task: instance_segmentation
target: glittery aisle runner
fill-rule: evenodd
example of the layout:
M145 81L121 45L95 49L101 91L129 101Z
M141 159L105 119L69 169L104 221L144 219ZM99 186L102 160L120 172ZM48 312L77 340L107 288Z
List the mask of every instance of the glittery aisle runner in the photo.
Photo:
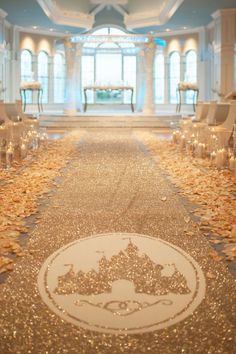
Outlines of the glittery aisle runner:
M204 237L197 230L188 213L143 145L136 141L130 131L122 129L110 130L90 130L79 144L78 153L63 176L59 187L42 213L42 218L33 231L26 251L27 255L17 263L6 284L1 285L0 353L74 353L78 354L111 353L193 354L197 353L232 354L234 346L234 286L232 278L223 263L218 263L208 257L210 247ZM189 306L185 306L184 313L179 318L170 313L169 320L162 321L166 325L160 325L158 312L161 300L166 308L175 301L181 307L191 292L192 271L190 264L196 270L198 285L204 292L204 277L206 281L206 297L197 301L193 313L187 313ZM111 299L121 284L126 293L133 294L133 299L119 302L118 310L115 296ZM63 311L63 307L70 298L80 311L77 325L76 313L70 315L70 306ZM150 332L145 330L154 310L157 324ZM73 262L73 258L87 265L77 274ZM44 299L40 296L37 281L39 270L43 281L48 283L39 286L41 295L46 294ZM91 252L97 257L99 267L89 263ZM52 303L45 299L52 286L54 290ZM137 318L136 334L129 334L129 330ZM95 320L93 324L82 320L86 314ZM128 335L123 330L114 330L126 322ZM55 283L53 268L61 274ZM192 234L191 238L185 235L183 231L187 227ZM161 261L162 255L166 252L167 262ZM55 300L62 301L56 311ZM104 305L104 292L109 299ZM102 324L96 325L107 319L107 327ZM75 250L70 259L69 249ZM181 267L181 261L186 262L186 267ZM93 318L93 307L98 316ZM83 239L89 236L102 235L87 239ZM172 297L165 298L170 292ZM111 285L111 279L117 279ZM109 254L109 246L113 253ZM78 298L78 292L83 295ZM171 322L176 317L176 322Z

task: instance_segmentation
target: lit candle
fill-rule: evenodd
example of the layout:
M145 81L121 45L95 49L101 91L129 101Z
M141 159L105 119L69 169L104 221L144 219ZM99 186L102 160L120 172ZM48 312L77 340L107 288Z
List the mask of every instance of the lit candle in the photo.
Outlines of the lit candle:
M233 171L236 169L236 160L232 155L229 160L229 168L232 172Z
M20 149L21 153L21 158L24 159L26 157L27 153L27 148L25 144L23 143L22 143L20 148L21 150Z
M6 167L7 169L11 168L13 160L13 156L14 150L12 143L10 142L6 152Z
M217 168L221 168L222 166L222 151L220 150L219 149L216 153L216 157L215 161L216 165Z
M226 149L223 148L221 151L222 151L222 166L225 166L227 161L227 153Z
M216 156L216 152L214 150L210 155L211 162L212 164L215 163Z
M186 136L182 135L180 141L180 148L181 150L184 149L185 145L185 137Z
M203 142L202 147L202 158L205 158L206 156L206 146Z
M6 164L6 141L2 140L1 142L0 140L0 167L1 167L5 168Z
M175 131L176 143L179 143L180 135L180 131L177 130Z
M177 142L177 138L175 130L172 135L172 140L175 145Z

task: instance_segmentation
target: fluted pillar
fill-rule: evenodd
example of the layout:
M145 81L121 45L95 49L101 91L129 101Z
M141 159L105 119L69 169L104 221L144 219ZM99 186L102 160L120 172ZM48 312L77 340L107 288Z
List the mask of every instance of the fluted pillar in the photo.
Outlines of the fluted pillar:
M214 45L215 71L214 75L215 79L214 87L220 95L222 99L222 97L235 89L235 65L234 61L235 51L235 41L236 9L222 9L224 10L219 10L212 15L214 22Z
M75 83L76 89L76 107L77 111L83 111L82 101L81 82L81 63L82 53L83 47L81 43L77 43L76 46L75 70L76 76L76 85Z
M149 41L146 45L144 50L145 56L145 93L143 111L144 114L151 114L155 113L155 108L154 87L154 62L155 58L156 46L152 38L151 37Z
M65 53L66 67L65 93L64 113L68 115L72 115L76 114L77 109L76 104L76 46L75 44L70 42L67 38L64 42Z
M136 45L136 47L138 47L137 59L136 78L136 108L137 112L141 112L143 110L145 91L145 58L144 45Z

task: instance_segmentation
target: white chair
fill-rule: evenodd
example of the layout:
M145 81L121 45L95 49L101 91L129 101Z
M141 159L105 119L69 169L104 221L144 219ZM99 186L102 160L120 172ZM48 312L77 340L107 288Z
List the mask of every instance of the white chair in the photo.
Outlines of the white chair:
M24 113L22 109L22 101L20 100L16 100L16 107L18 114L24 122L28 125L33 126L36 131L39 127L39 123L37 119L32 116L29 116Z
M208 139L213 135L217 137L219 145L219 148L227 148L228 146L229 140L232 134L233 129L234 125L236 122L236 101L232 100L229 105L229 109L227 117L225 121L221 124L212 128L208 127L208 134L206 134Z
M198 142L206 144L208 143L209 136L208 131L209 126L215 126L226 119L229 109L229 103L219 103L216 101L212 101L209 103L208 110L207 115L206 115L204 120L197 122L193 124L193 132L198 141Z
M199 122L205 121L206 118L209 110L209 102L198 101L196 108L196 114L192 121L194 122L192 123Z
M207 112L204 118L200 121L195 122L193 126L193 132L198 141L202 143L205 143L205 138L204 140L205 135L205 131L207 128L208 124L212 121L214 121L215 113L216 115L217 105L217 101L211 101L209 103Z
M7 144L11 141L13 140L13 122L11 121L6 113L5 108L5 106L3 102L4 101L0 101L0 116L2 121L3 119L4 123L2 126L2 130L4 128L5 132L5 135ZM3 126L4 124L4 127Z
M206 118L208 126L209 125L217 125L222 123L226 118L229 111L229 103L223 103L215 101L212 101L209 108L209 111Z
M12 129L12 138L14 146L16 146L20 145L20 141L21 139L27 132L26 130L27 128L24 123L24 122L21 117L20 117L16 108L16 104L14 103L4 103L4 107L7 115L12 122L13 122Z
M195 116L191 117L183 117L183 118L180 122L180 128L184 135L188 138L194 133L197 133L193 131L193 126L195 123L195 128L197 127L196 124L198 125L199 124L203 122L205 122L206 118L209 108L209 104L208 102L198 101L196 107L196 112Z

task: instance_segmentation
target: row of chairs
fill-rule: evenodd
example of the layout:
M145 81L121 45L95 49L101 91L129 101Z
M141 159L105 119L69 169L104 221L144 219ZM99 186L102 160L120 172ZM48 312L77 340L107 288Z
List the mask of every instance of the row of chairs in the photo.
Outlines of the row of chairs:
M14 103L5 103L2 101L0 101L0 168L10 168L13 162L15 161L19 162L26 157L30 149L38 149L40 140L39 129L39 125L38 120L31 116L26 116L22 110L22 104L20 100L18 100Z
M223 102L221 103L216 101L206 102L197 102L196 112L195 116L190 118L185 116L180 122L180 129L187 139L194 139L198 141L198 143L206 144L210 148L215 148L216 142L217 144L216 148L229 148L229 142L232 135L233 131L236 127L236 99L229 102Z
M178 144L179 148L183 151L185 150L193 156L200 158L209 157L214 165L219 169L227 167L231 170L236 179L236 100L232 100L229 102L219 102L215 101L207 102L198 102L197 104L195 117L184 117L180 120L178 129L173 132L173 142Z

